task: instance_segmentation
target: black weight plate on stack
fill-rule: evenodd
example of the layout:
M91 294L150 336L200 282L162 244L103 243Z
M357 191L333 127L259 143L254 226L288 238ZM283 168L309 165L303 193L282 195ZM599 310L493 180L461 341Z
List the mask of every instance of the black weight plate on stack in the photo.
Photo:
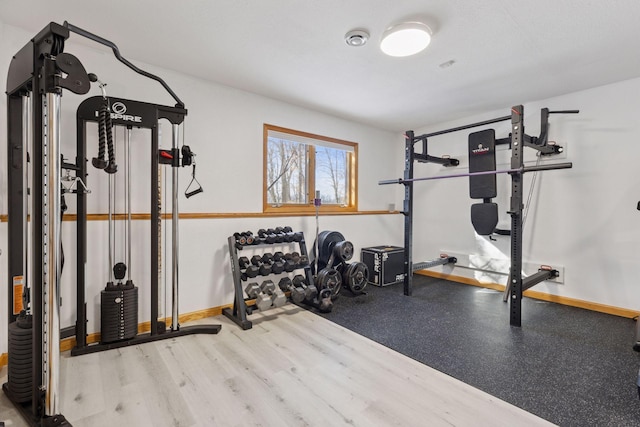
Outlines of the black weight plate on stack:
M32 329L19 326L29 326L25 319L20 319L16 322L12 322L8 328L8 388L14 400L19 403L27 402L32 400Z
M106 343L133 338L137 334L138 324L138 308L137 287L126 289L120 289L104 291L101 292L101 343Z
M336 251L334 265L337 263L349 261L353 257L354 249L353 244L349 241L343 241L341 242L335 242L333 251Z
M334 246L338 242L340 242L345 240L344 236L339 232L335 231L323 231L319 233L317 240L318 253L317 257L318 263L318 271L322 270L327 264ZM314 256L315 254L315 245L314 243Z

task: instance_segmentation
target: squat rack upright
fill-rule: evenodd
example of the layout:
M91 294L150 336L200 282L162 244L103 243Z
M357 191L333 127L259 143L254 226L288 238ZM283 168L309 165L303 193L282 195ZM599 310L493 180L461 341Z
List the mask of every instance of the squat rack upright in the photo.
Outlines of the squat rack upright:
M524 207L523 199L522 176L526 172L571 168L573 163L567 162L544 165L524 166L524 147L534 148L542 154L556 154L559 147L548 144L548 115L553 114L572 114L580 112L575 110L550 111L546 108L541 109L541 132L539 137L533 137L524 133L524 106L518 105L511 108L511 114L505 116L417 136L411 131L405 132L405 161L404 177L400 179L379 181L379 185L396 184L403 184L405 188L403 205L404 227L404 294L408 296L412 294L414 268L412 259L413 233L413 183L417 181L443 179L484 174L508 173L512 177L510 210L508 212L511 217L510 272L507 287L510 291L510 325L521 327L521 303L523 291L543 281L557 276L557 270L541 270L536 274L523 278L521 273L522 269L522 236L523 226L522 219ZM414 162L437 163L447 166L457 166L460 161L447 157L437 157L429 155L427 151L427 139L432 137L505 121L511 120L511 132L509 138L495 141L498 143L510 143L511 159L510 169L503 171L492 171L476 173L466 173L425 178L414 178ZM414 145L422 141L423 148L421 153L416 153Z

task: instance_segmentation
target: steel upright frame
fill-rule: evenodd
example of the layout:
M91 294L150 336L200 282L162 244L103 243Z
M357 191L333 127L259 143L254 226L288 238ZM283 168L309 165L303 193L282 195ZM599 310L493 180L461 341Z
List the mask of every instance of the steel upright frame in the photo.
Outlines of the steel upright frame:
M3 390L29 424L35 426L65 426L70 425L59 412L58 385L60 327L59 322L59 284L61 265L60 236L61 203L60 182L61 163L60 150L60 105L63 89L79 94L88 93L90 84L86 72L75 56L63 52L65 40L70 36L67 28L51 22L15 55L10 64L7 82L8 128L7 160L8 164L8 283L12 284L15 278L28 276L32 291L29 309L32 320L32 350L31 361L32 384L31 401L18 403L11 391L11 365L9 369L9 381L3 385ZM8 286L8 324L19 318L12 302L23 297L12 286ZM31 174L26 173L27 164L22 160L27 156L29 140L31 140ZM25 201L30 191L32 210L28 222ZM31 254L27 254L29 243L25 238L26 229L30 226ZM31 114L31 130L25 117ZM27 111L26 105L31 105L31 111ZM20 292L29 292L26 288Z

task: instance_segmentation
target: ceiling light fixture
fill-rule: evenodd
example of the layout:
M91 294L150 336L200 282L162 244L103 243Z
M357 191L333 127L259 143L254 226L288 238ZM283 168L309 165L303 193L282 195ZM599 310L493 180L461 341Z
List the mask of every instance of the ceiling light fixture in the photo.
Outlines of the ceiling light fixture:
M431 40L432 31L426 24L419 22L404 22L388 28L383 34L380 45L381 50L387 55L397 57L403 57L413 55L418 53L425 49L429 44Z
M352 30L345 34L345 42L350 46L355 47L359 47L365 45L369 38L369 33L364 30Z

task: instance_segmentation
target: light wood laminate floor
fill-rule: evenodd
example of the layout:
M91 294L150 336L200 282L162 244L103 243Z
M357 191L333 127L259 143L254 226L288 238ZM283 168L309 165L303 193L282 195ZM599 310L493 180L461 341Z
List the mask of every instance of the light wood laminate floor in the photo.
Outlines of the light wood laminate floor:
M253 329L244 331L222 316L202 322L223 324L219 335L194 335L75 357L64 353L61 359L61 411L74 426L155 426L241 426L250 425L273 426L496 426L551 425L546 421L296 306L289 304L282 308L252 315ZM26 426L2 392L0 399L0 419L8 426ZM6 382L6 366L0 373L2 382Z

